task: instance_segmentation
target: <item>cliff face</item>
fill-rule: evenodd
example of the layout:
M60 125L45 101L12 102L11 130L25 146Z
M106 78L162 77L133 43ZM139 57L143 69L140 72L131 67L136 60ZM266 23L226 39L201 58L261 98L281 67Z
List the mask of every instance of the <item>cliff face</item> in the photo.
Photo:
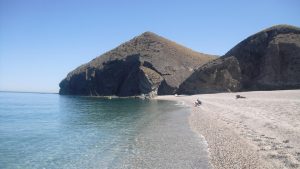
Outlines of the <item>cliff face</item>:
M190 49L184 47L150 32L146 32L141 35L100 56L85 64L77 68L68 74L66 78L61 81L60 86L60 94L82 95L99 96L113 95L122 96L131 96L143 94L148 94L151 96L168 94L172 94L176 93L179 86L183 81L193 73L195 69L215 58L214 56L195 52Z
M300 28L286 25L277 25L257 33L249 37L238 44L220 58L210 55L198 53L152 33L146 32L110 51L77 68L68 74L66 78L60 83L60 94L85 95L103 96L107 95L130 96L145 94L152 96L178 93L187 94L208 93L234 91L287 89L300 88Z
M181 84L178 93L181 94L187 94L208 93L212 93L228 91L228 92L233 91L239 91L241 88L241 82L240 84L241 77L241 73L239 65L237 59L233 57L227 58L219 58L204 65L197 70L185 81Z
M188 94L205 93L231 91L254 90L263 90L286 89L300 88L300 28L286 25L278 25L257 33L249 37L235 46L223 56L202 66L193 73L179 88L179 92Z
M238 59L241 68L243 89L248 90L283 89L287 88L300 87L300 28L284 25L278 25L262 31L248 38L240 43L225 54L225 58L232 56Z

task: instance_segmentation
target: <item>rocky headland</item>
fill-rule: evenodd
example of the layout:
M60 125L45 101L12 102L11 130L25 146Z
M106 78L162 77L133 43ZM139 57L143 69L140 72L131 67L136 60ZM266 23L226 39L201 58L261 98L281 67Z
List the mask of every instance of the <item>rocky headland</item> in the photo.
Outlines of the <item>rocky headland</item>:
M150 32L146 32L129 41L83 65L80 66L68 74L66 78L60 82L60 94L98 96L107 96L111 95L120 96L134 96L143 94L148 95L151 97L159 95L175 94L180 85L184 81L198 68L202 65L216 58L216 56L199 53Z
M146 32L81 66L70 72L60 83L60 94L98 96L132 96L145 95L152 97L158 95L207 93L261 90L293 89L300 88L300 28L287 25L276 25L255 34L247 38L228 51L224 56L218 57L214 55L199 53L160 36L150 32Z
M179 93L187 94L208 93L212 93L232 91L273 90L290 89L300 88L300 28L287 25L277 25L257 33L247 38L228 51L225 55L198 68L186 81L182 83L179 89Z

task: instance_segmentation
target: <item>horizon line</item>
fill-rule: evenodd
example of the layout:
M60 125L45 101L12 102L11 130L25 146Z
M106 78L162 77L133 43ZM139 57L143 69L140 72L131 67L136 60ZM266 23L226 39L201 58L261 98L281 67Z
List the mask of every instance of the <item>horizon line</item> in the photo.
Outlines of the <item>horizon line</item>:
M46 92L32 91L20 91L6 90L0 90L0 92L15 93L30 93L45 94L60 94L57 92Z

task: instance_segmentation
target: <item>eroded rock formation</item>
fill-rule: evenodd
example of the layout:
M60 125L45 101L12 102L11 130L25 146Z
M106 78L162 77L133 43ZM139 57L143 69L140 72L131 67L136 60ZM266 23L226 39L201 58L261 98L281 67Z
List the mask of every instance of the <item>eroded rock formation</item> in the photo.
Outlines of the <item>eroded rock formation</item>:
M217 58L212 55L203 54L184 47L150 32L146 32L139 36L100 56L70 72L67 76L60 84L60 94L88 95L97 96L117 95L118 96L133 96L143 94L151 96L177 93L182 94L212 93L234 91L261 90L288 89L300 88L300 28L287 25L277 25L257 33L249 37L238 44L230 50L224 56Z
M238 44L223 56L204 65L194 72L180 87L180 93L190 94L233 91L258 90L291 89L300 88L300 28L287 25L277 25L257 33L249 37Z
M82 95L99 96L115 95L118 96L133 96L142 94L146 94L150 96L169 94L173 94L177 92L179 85L199 67L209 61L213 60L215 56L199 53L184 47L150 32L146 32L141 35L100 56L70 72L65 79L60 82L60 94Z

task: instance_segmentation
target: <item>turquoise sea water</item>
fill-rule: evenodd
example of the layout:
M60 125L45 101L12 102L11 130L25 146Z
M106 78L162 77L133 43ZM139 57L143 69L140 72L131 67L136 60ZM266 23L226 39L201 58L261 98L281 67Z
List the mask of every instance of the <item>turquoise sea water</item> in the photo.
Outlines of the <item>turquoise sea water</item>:
M61 96L54 94L16 93L0 92L0 168L3 169L36 169L49 168L53 169L68 168L66 169L103 168L208 168L207 156L205 145L201 143L202 140L194 133L189 129L187 117L189 112L187 108L174 102L164 101L151 101L136 99L115 99L109 100L92 97Z

